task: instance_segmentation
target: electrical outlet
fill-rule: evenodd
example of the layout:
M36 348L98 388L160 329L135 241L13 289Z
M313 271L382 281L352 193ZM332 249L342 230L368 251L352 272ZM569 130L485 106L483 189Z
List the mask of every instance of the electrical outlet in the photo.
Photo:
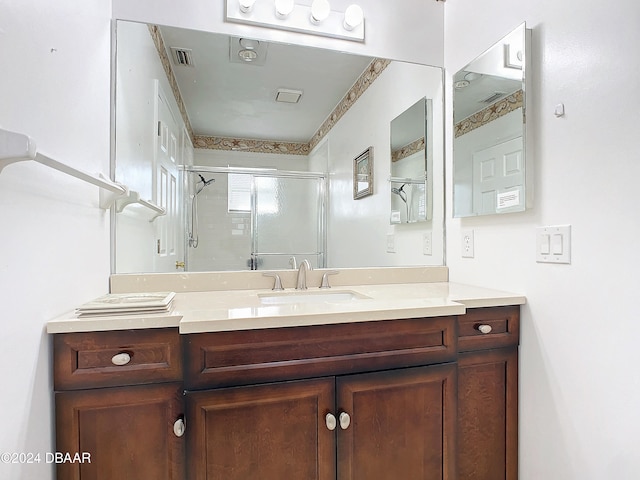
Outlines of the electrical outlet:
M474 258L474 230L462 230L462 258Z
M431 232L427 232L423 234L423 255L432 255L432 234Z
M390 253L395 253L395 235L393 234L388 234L387 237L387 252Z

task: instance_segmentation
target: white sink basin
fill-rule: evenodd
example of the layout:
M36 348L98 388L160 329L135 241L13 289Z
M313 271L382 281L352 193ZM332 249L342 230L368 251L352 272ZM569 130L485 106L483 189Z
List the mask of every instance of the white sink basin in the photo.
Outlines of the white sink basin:
M357 300L367 299L371 298L355 292L347 291L305 291L287 292L267 294L258 294L261 304L274 305L309 303L340 303Z

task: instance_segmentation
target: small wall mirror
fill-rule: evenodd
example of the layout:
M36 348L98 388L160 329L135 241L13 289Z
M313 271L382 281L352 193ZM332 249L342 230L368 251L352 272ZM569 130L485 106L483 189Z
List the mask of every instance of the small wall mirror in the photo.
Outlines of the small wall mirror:
M463 217L523 211L530 206L532 196L530 168L527 164L525 126L526 94L526 65L529 54L529 32L524 23L454 75L453 82L454 137L453 182L454 217Z
M428 185L427 172L432 171L427 164L431 157L428 153L430 146L430 135L426 134L429 123L430 101L426 98L422 98L391 121L390 129L391 163L390 189L391 199L391 206L390 223L395 224L425 222L431 218L431 190Z

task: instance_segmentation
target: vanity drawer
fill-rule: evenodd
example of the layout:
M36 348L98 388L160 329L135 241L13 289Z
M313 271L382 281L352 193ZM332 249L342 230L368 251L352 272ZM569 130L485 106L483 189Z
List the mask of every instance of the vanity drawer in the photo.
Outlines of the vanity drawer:
M466 314L458 317L458 348L460 352L497 348L515 345L519 345L519 306L506 306L504 307L496 307L468 309Z
M185 388L197 389L249 384L351 373L447 362L456 359L456 317L423 318L253 330L183 335L185 354Z
M177 328L160 329L130 330L58 334L54 335L54 389L59 390L70 390L101 387L144 384L177 381L182 381L182 361L181 344Z

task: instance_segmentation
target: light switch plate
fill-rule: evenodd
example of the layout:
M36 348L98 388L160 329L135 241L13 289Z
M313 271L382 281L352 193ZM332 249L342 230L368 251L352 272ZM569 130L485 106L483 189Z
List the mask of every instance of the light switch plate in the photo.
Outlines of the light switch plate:
M571 225L557 225L553 226L538 227L536 230L536 261L540 263L554 263L571 264Z
M387 237L387 252L390 253L395 253L395 235L393 234L388 234Z
M462 230L462 236L461 238L462 242L461 246L462 250L462 258L474 258L474 231L471 229L467 230Z
M432 232L428 231L430 232L425 232L423 235L423 255L432 255Z

